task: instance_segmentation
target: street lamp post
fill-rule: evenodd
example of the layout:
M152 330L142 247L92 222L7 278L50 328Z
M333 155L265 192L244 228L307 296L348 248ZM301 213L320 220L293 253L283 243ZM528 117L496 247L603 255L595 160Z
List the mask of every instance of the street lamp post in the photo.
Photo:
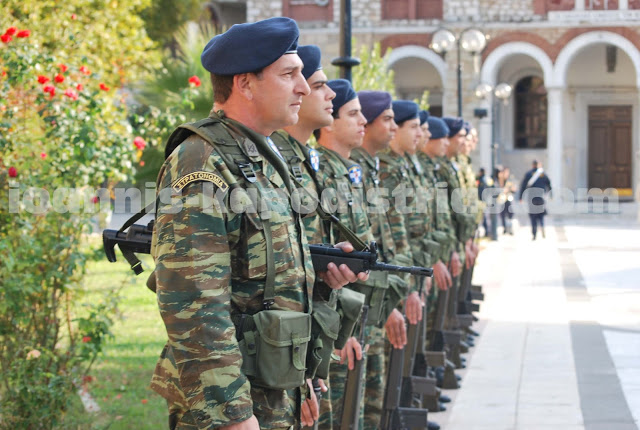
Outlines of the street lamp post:
M351 0L341 0L340 7L340 56L332 60L332 64L340 68L340 78L352 81L351 68L360 64L360 60L351 56L352 52L351 37L352 37L351 24Z
M491 142L491 175L494 182L494 186L491 195L493 205L493 209L491 213L491 240L497 240L497 215L496 208L497 198L500 192L498 176L496 170L499 146L497 135L497 131L500 123L497 113L497 105L496 100L501 100L505 106L507 104L512 92L511 84L501 83L492 88L490 84L480 83L475 90L475 96L483 100L493 93L491 101L491 126L492 131Z
M475 28L468 28L463 30L458 37L452 32L446 28L442 28L434 33L432 39L430 46L432 50L444 58L449 51L456 45L457 57L457 100L458 116L462 118L462 75L461 50L471 53L474 57L475 70L477 73L477 55L486 47L486 37L484 33Z

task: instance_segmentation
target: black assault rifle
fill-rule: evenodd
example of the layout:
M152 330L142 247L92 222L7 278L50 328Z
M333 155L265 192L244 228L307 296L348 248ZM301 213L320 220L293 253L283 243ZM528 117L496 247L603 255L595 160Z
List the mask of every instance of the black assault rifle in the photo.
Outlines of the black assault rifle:
M399 266L378 262L377 245L373 241L367 250L361 251L345 252L338 248L334 248L330 245L309 245L315 271L326 271L328 263L334 263L337 267L344 263L355 273L370 271L382 271L410 273L416 276L432 276L433 269L415 266ZM108 229L103 231L103 245L108 261L116 262L115 245L118 246L136 274L140 274L143 270L140 262L134 253L150 254L153 226L153 220L147 225L132 224L126 232Z

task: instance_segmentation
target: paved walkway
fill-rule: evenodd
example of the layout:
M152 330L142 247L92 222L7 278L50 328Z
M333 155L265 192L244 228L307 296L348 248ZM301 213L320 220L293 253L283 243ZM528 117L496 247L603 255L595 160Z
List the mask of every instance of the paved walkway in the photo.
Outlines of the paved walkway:
M638 430L640 418L640 230L635 209L620 215L588 215L554 219L548 218L547 237L532 242L530 229L525 220L514 236L501 236L498 242L490 242L481 255L473 280L484 286L485 297L476 327L482 333L468 356L468 368L459 372L463 377L461 390L445 390L454 400L448 411L430 415L430 419L440 423L445 430Z

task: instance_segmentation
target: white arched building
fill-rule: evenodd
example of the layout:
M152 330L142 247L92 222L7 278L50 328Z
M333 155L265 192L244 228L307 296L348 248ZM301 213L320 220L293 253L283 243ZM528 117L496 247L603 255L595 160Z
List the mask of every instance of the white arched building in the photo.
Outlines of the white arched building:
M461 52L463 116L477 125L482 140L474 158L475 168L491 166L493 146L497 162L508 166L520 178L535 158L543 163L556 189L564 187L574 192L586 188L616 188L621 195L630 198L640 192L640 0L351 0L354 53L362 46L372 47L379 42L384 50L393 48L387 62L394 72L397 96L405 98L419 98L425 90L429 91L430 111L435 114L455 115L457 111L457 53L455 49L442 58L429 48L433 33L443 27L458 35L467 28L477 28L489 37L488 44L476 63L469 53ZM339 42L339 0L283 0L279 11L269 0L246 0L247 20L252 21L278 15L289 16L297 20L301 29L300 42L317 44L322 47L325 65L331 77L330 60L338 56ZM513 86L514 92L506 105L489 100L476 100L473 89L482 82L494 85L504 82ZM476 108L485 108L489 115L481 119L472 117Z

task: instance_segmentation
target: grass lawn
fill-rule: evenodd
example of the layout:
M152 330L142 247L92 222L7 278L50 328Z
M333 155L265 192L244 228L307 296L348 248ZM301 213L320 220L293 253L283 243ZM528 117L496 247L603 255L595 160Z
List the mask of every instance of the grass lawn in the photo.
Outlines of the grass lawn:
M111 429L115 430L144 429L160 429L167 428L167 409L165 400L153 392L148 387L157 359L166 341L166 333L158 311L155 295L147 289L145 282L154 264L149 256L144 256L145 272L136 277L118 251L118 263L110 263L105 259L89 263L85 284L90 291L89 296L85 299L91 299L92 295L97 298L106 291L120 288L119 314L116 318L112 330L114 337L108 340L103 352L97 359L90 374L95 379L87 385L89 392L102 410L97 413L89 413L85 411L79 398L75 399L61 426L65 429Z

